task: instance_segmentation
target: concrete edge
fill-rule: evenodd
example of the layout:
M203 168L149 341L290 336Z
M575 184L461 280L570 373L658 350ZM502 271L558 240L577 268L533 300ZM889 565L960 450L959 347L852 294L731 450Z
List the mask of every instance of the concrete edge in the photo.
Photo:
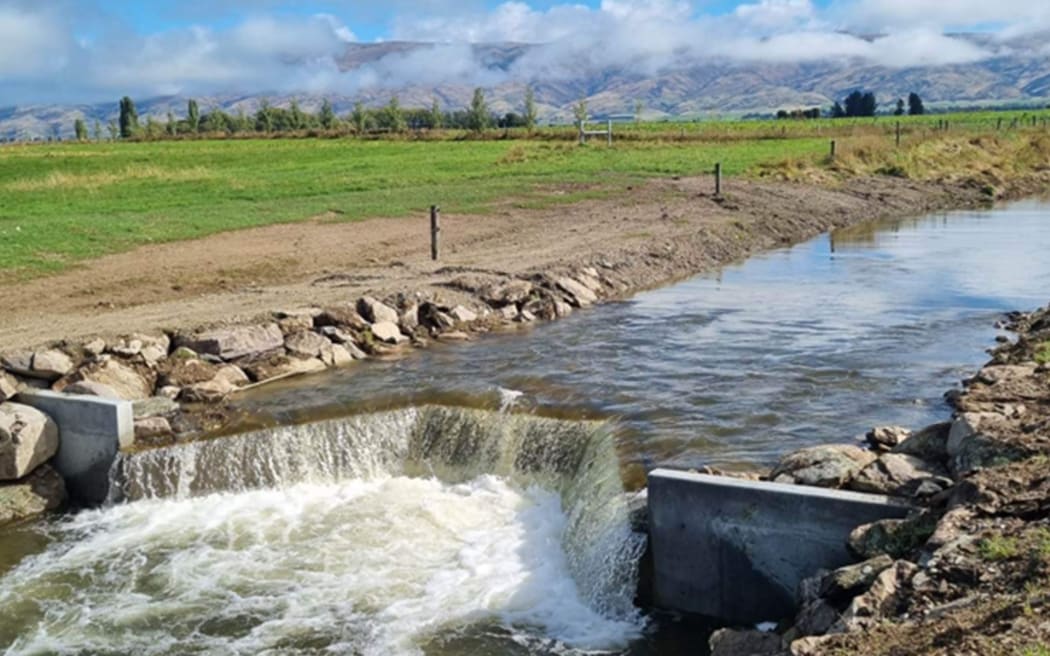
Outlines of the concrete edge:
M647 478L660 478L727 487L801 497L843 500L855 503L877 505L892 505L907 509L916 507L903 498L846 490L764 481L755 481L730 477L695 473L686 471L659 468L649 471Z

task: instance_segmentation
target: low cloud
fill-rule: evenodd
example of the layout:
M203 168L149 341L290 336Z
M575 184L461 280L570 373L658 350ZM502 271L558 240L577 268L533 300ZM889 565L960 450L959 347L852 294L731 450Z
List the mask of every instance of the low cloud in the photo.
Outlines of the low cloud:
M126 94L155 95L276 92L351 93L361 90L451 84L488 87L507 82L577 80L604 70L646 76L712 61L781 63L834 62L900 67L972 63L1009 50L995 35L1010 36L1050 26L1050 6L1029 1L1005 0L990 4L983 0L838 0L820 8L811 0L754 0L715 15L686 0L604 0L596 7L568 2L538 8L518 0L488 8L478 0L397 0L389 5L387 39L432 42L434 46L391 54L348 71L338 65L350 43L357 40L350 17L362 15L361 5L347 0L318 0L325 13L309 16L281 13L291 4L285 0L215 0L210 3L188 0L181 6L212 7L212 16L248 16L225 27L193 25L145 34L136 33L89 1L54 0L49 11L29 0L0 0L0 99L17 102L92 100ZM493 67L471 43L537 43L510 61ZM978 42L945 36L945 29L995 25L990 37Z

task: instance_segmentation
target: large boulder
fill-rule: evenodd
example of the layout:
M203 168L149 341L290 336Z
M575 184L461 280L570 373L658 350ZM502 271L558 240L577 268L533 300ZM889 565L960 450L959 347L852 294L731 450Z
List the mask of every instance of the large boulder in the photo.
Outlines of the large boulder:
M597 302L598 298L597 294L586 286L573 278L567 277L563 277L556 280L557 287L568 294L574 305L578 307L585 307Z
M107 385L91 381L79 381L64 387L62 391L66 394L86 396L92 396L109 399L121 399L120 395L112 388Z
M867 592L854 598L844 613L840 622L832 630L837 632L864 629L872 626L880 620L897 614L911 580L919 570L918 566L906 560L900 560L877 575Z
M35 352L21 352L4 356L0 362L10 372L26 377L50 381L54 381L71 372L76 366L72 358L63 351L56 349L43 349Z
M834 603L843 603L868 590L878 575L893 565L894 561L889 555L883 554L863 562L840 568L826 575L821 582L820 595L824 598Z
M854 475L876 459L876 454L853 445L825 445L802 449L783 457L769 477L775 482L800 484L823 487L840 487Z
M258 359L242 364L243 368L252 381L260 383L275 379L314 372L323 371L327 368L324 362L317 358L301 359L281 354Z
M184 346L198 353L210 355L226 360L232 360L264 353L283 348L284 336L276 322L260 325L239 326L215 329L188 336L180 336L177 341L178 346Z
M864 492L896 496L910 496L916 494L924 483L931 483L939 491L951 486L952 482L945 470L937 464L929 463L914 456L894 453L887 453L854 475L848 484L849 489Z
M0 403L1 403L15 396L19 390L19 384L16 378L9 374L3 371L0 371Z
M290 355L297 356L303 358L321 357L330 356L332 344L330 340L324 336L311 331L301 331L289 335L285 341L285 347Z
M333 326L345 329L351 329L355 331L359 331L367 328L368 323L360 314L356 309L349 304L344 305L325 307L314 319L314 325L317 327Z
M61 508L67 499L67 495L64 481L58 473L48 465L43 465L24 478L13 483L0 486L0 525L28 519Z
M911 435L911 431L906 428L898 426L881 426L874 428L865 435L866 439L871 447L876 450L889 450L895 448Z
M527 300L532 293L534 287L532 283L526 280L515 279L494 287L485 288L480 293L483 300L494 307L501 307L518 304Z
M59 443L58 426L45 414L34 408L20 404L8 402L0 405L0 480L8 481L22 478L54 456L57 451Z
M385 304L370 296L365 296L359 300L357 309L364 318L371 323L384 322L390 322L398 325L400 317L395 309Z
M991 436L996 425L1004 422L1005 418L1000 415L992 413L964 413L955 419L949 433L946 446L949 467L956 477L961 477L978 469L1003 465L1022 459L1027 454L1012 446L1005 444ZM985 426L992 427L992 431L985 432Z
M372 325L372 334L379 341L390 344L402 344L409 340L401 332L397 323L386 321L380 321Z
M153 395L155 381L150 373L118 359L107 357L99 361L94 362L84 367L74 374L70 384L83 381L97 383L110 389L121 399L132 401L147 398Z
M929 426L910 435L893 448L891 452L916 457L931 463L945 464L947 460L947 442L951 426L951 422L944 422Z

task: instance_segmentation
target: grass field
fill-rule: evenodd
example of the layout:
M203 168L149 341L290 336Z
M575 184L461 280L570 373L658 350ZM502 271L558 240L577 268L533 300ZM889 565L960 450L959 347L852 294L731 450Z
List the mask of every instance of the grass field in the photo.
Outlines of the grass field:
M60 270L78 261L150 243L188 239L234 229L307 219L344 220L423 213L433 203L453 213L481 213L500 203L535 207L609 194L646 178L705 173L722 161L727 175L752 174L789 162L796 167L827 167L828 137L843 138L839 149L845 159L852 148L879 151L892 147L887 120L853 123L810 121L629 125L616 128L626 139L610 148L601 143L581 147L543 132L535 139L445 140L256 139L8 146L0 149L0 272L22 278ZM929 131L930 121L949 119L959 125L979 120L986 131L1001 117L1010 123L1010 113L992 116L970 115L910 118L909 148L940 139L942 133ZM681 130L696 130L692 138L681 139ZM912 157L912 166L924 164Z

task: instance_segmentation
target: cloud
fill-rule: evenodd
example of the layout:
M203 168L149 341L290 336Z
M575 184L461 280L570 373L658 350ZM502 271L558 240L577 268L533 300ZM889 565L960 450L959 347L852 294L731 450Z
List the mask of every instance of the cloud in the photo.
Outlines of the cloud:
M101 11L116 0L0 0L0 97L23 102L108 98L126 94L145 95L280 92L337 92L446 84L493 86L507 81L580 81L609 70L641 77L715 61L787 63L833 61L892 67L968 63L997 55L1005 46L994 38L1050 25L1050 3L1012 0L835 0L829 5L807 0L748 0L725 12L701 11L704 4L685 0L603 0L596 6L568 1L538 6L521 0L510 0L491 8L480 0L394 0L381 4L336 0L317 0L310 5L322 13L304 17L289 0L186 0L159 5L157 16L180 17L173 28L144 33L133 30L117 15ZM375 21L381 11L387 12L385 38L431 42L432 47L396 52L348 72L337 65L356 35L347 18L367 16ZM540 43L499 66L491 66L482 52L469 43ZM994 23L998 31L979 43L945 36L946 28ZM223 18L215 24L198 23L200 15ZM865 39L855 34L879 34ZM1034 56L1042 45L1030 47Z

